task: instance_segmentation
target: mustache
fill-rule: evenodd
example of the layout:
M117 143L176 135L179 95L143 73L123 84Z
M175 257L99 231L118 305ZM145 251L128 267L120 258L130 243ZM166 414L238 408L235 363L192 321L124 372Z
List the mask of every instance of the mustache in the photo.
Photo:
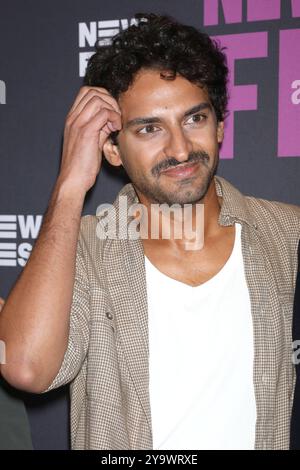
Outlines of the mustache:
M177 158L171 157L161 162L154 167L151 171L152 175L154 176L158 176L161 171L166 170L173 167L179 166L183 164L192 163L202 162L206 165L209 161L209 156L206 152L202 151L195 151L197 152L193 152L189 153L188 158L187 160L183 162L178 162Z

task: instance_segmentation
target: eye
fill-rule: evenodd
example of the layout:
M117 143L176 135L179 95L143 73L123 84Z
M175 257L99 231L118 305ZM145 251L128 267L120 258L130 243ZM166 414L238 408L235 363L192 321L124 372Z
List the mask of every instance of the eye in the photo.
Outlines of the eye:
M158 128L155 126L151 124L147 125L137 131L138 134L148 134L152 133L157 132Z
M203 114L193 114L186 122L189 124L195 124L204 122L207 118L207 115Z

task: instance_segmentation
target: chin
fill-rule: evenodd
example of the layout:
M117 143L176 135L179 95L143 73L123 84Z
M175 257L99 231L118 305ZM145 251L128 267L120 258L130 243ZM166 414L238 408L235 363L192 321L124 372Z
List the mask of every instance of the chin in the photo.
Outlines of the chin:
M195 190L191 190L185 189L186 190L178 191L173 193L167 192L158 199L160 199L160 203L167 203L168 205L177 204L181 205L182 206L185 204L193 204L202 200L204 197L207 191L199 189Z
M200 178L186 179L179 182L171 187L168 185L155 185L135 184L135 187L151 201L156 204L166 204L170 205L177 204L181 206L185 204L194 204L202 200L205 196L210 186L213 176L210 174L205 177L201 176Z
M205 182L201 181L197 186L194 181L193 187L183 187L171 193L166 191L166 198L169 204L176 204L176 203L181 205L186 204L194 204L202 200L206 195L211 183L211 179L206 180Z

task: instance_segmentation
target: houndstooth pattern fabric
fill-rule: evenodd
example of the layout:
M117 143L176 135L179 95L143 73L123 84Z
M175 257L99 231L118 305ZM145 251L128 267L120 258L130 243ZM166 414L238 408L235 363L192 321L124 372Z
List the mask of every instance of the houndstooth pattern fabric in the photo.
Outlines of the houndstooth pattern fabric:
M146 281L143 250L141 240L101 240L96 236L97 224L101 222L98 216L84 216L82 220L77 252L76 271L71 312L69 342L62 365L49 390L71 382L71 431L72 449L152 449L151 417L149 390L149 353ZM295 373L292 361L292 314L297 264L297 248L300 232L300 207L244 196L222 177L215 177L217 193L223 200L218 224L227 226L238 222L242 224L242 248L246 278L250 295L254 337L254 383L257 408L256 436L255 449L288 449L291 410L295 380ZM133 185L127 184L120 192L114 204L118 219L121 214L119 208L119 196L127 196L129 205L138 201ZM126 234L127 224L122 220L119 227L121 234Z

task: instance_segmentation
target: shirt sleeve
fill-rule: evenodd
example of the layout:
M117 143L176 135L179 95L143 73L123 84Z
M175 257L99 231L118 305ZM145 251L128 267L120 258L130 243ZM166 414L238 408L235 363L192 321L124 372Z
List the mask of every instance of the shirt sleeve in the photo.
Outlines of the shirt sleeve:
M70 320L68 344L60 369L53 381L44 393L56 388L60 387L70 382L76 377L80 370L85 359L87 353L89 341L89 302L90 294L88 278L84 260L83 245L84 242L80 234L77 246L75 279L74 283L71 309L70 314Z

